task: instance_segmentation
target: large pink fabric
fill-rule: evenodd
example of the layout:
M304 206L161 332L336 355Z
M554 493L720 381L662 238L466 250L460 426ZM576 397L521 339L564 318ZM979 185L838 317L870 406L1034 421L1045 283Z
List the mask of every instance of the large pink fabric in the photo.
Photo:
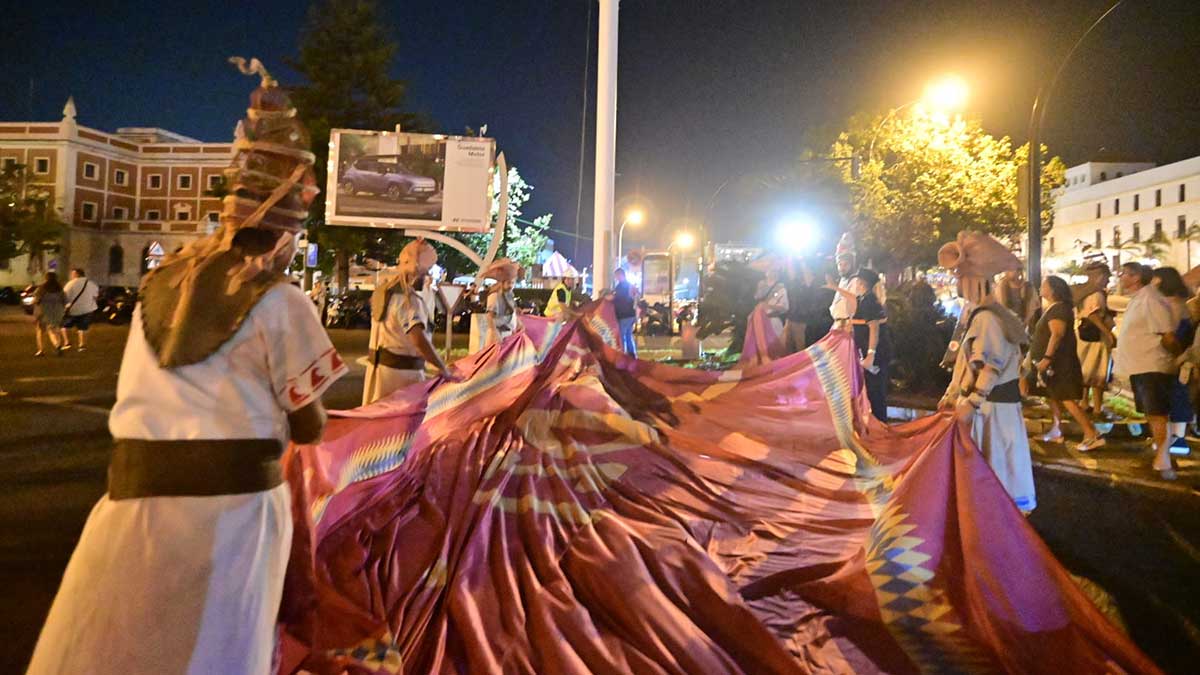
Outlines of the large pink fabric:
M540 322L460 365L472 378L461 384L422 383L330 424L322 445L291 447L285 461L294 496L297 531L283 615L286 644L282 672L353 673L856 673L977 672L1049 673L1156 672L1155 666L1090 605L1019 513L964 430L942 415L890 428L871 419L849 336L835 332L808 350L761 366L721 372L682 369L634 359L611 347L611 306L601 305L596 313L564 325Z

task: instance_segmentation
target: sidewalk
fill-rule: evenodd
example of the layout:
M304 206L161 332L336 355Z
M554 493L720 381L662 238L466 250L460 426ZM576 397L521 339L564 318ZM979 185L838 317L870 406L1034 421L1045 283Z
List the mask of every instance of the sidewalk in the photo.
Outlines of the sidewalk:
M1135 418L1117 418L1105 435L1108 442L1105 447L1086 453L1077 452L1074 448L1081 438L1081 432L1073 422L1063 424L1064 440L1056 442L1043 442L1037 438L1049 428L1049 409L1041 402L1025 406L1025 416L1033 462L1036 469L1079 477L1116 486L1157 490L1180 495L1200 497L1200 438L1190 436L1186 439L1192 451L1186 455L1173 455L1178 477L1173 482L1164 479L1150 467L1153 457L1148 438L1150 428L1142 420ZM902 395L892 402L887 415L894 421L905 421L932 414L937 401Z

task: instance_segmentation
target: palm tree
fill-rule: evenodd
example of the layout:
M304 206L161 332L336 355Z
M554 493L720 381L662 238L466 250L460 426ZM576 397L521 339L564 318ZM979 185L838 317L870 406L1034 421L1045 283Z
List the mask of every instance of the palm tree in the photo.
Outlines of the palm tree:
M1189 271L1192 267L1191 260L1191 242L1200 240L1200 223L1194 221L1177 239L1185 244L1187 252L1187 268Z

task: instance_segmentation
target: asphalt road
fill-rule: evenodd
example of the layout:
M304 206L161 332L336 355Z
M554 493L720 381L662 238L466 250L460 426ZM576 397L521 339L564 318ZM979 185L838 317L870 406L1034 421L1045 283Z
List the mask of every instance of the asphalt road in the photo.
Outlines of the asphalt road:
M336 215L389 218L411 218L436 220L442 209L442 201L441 192L426 202L421 202L414 199L395 201L384 196L359 193L352 196L343 194L338 197Z
M27 317L10 308L0 306L0 385L9 395L0 398L0 530L0 654L0 673L22 672L86 516L104 490L109 441L105 417L114 400L117 373L127 328L102 325L92 329L88 352L33 358L33 336ZM1200 499L1195 492L1158 490L1097 474L1090 477L1040 470L1037 475L1039 506L1030 520L1054 553L1076 574L1092 580L1109 591L1135 641L1170 673L1192 673L1200 659ZM334 385L324 400L330 408L354 408L360 398L363 369L356 361L365 354L367 333L361 330L331 330L332 341L351 365L351 373Z

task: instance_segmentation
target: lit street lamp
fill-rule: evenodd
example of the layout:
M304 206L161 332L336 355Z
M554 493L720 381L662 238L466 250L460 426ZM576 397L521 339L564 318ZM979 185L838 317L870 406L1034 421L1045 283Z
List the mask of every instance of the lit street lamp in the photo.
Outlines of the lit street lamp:
M623 242L623 232L626 225L631 224L638 226L644 222L645 218L645 212L639 208L633 208L627 212L624 219L619 228L617 253L618 267L619 261L624 255Z
M868 147L866 158L869 161L873 159L873 149L878 136L884 126L894 118L899 112L916 104L923 104L934 110L946 112L963 109L969 96L969 88L965 81L960 76L948 75L929 83L926 87L922 96L891 110L875 129Z

